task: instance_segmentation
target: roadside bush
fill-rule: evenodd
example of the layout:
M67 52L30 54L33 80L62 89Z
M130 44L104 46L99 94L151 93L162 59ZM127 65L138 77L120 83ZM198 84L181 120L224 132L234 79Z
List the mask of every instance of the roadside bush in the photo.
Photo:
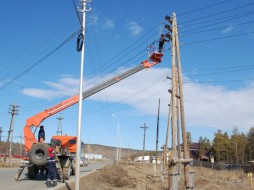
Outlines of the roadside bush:
M123 169L120 165L113 164L113 165L103 168L101 172L100 180L105 183L113 187L127 187L134 188L136 187L135 183L132 178L128 175L128 172Z

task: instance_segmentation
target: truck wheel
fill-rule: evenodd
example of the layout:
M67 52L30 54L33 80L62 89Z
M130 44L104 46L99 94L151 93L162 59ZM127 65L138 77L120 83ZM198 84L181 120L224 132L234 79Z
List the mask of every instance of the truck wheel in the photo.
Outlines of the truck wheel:
M42 143L38 143L33 145L29 152L29 158L31 162L32 163L36 165L42 165L46 163L47 162L48 152L49 145Z
M32 167L28 167L28 178L31 179L36 179L38 174L39 170L36 166L33 165Z

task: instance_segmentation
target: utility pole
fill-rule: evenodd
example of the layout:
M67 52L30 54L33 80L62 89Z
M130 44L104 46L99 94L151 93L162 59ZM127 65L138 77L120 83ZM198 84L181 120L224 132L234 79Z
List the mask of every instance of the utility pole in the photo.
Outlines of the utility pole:
M194 188L193 172L190 172L190 167L189 165L192 160L189 156L189 151L187 145L187 139L185 121L184 106L183 89L182 82L183 84L182 77L181 65L180 54L180 50L178 36L178 28L176 18L176 14L173 12L172 17L166 16L165 18L171 25L166 24L164 28L167 28L171 34L167 33L166 35L171 41L172 65L172 85L171 90L168 91L171 93L171 114L172 118L171 122L172 130L172 153L169 159L169 163L168 167L169 171L169 185L168 189L173 190L178 189L178 176L180 173L180 167L178 167L178 173L177 171L176 164L184 163L184 168L185 186L186 190ZM180 124L179 120L181 120L181 128L183 144L183 159L181 158L180 149ZM178 150L178 155L176 149L176 140L177 138ZM175 128L177 124L177 129Z
M159 129L159 121L160 107L160 98L159 100L158 109L157 122L157 126L156 141L156 158L155 162L156 160L155 167L155 176L157 176L157 165L158 157L157 159L158 153L158 143Z
M2 142L2 134L3 130L2 132L2 127L0 127L0 142Z
M20 159L22 156L23 151L22 146L22 137L23 139L22 134L21 132L20 141Z
M81 43L78 45L82 48L77 47L78 52L79 51L81 51L81 56L80 73L80 77L79 96L78 115L77 135L77 145L76 150L77 148L76 155L76 160L75 169L76 167L75 176L75 190L79 190L80 170L80 158L81 152L80 154L81 148L81 138L82 118L82 112L83 88L83 83L84 63L84 58L85 48L85 44L86 18L86 11L90 11L88 10L86 10L86 6L87 0L81 0L82 6L82 10L80 10L82 15L82 19L79 20L81 25L81 32L78 39ZM78 16L79 18L79 14L78 12Z
M145 126L141 126L139 127L144 129L144 133L143 144L143 161L144 163L145 149L145 140L146 134L146 130L148 127L148 125L147 127L145 122L144 125Z
M120 124L118 116L117 118L113 113L112 116L113 117L117 119L117 142L116 157L117 164L118 166L119 158L120 158L119 155L120 154L119 151L119 146L120 132L119 133L120 129Z
M8 136L6 146L10 145L9 146L9 153L8 158L9 156L9 162L11 162L12 148L12 140L13 136L14 124L14 116L18 114L18 107L20 106L16 106L16 105L15 101L13 105L9 105L11 106L9 113L11 114L11 121L8 133ZM6 160L8 152L8 148L6 147L5 155L4 158L4 162L6 162Z
M179 92L180 106L180 111L181 121L182 133L183 145L184 165L184 166L185 186L187 190L190 189L194 188L194 178L193 173L194 172L190 171L190 161L192 161L190 158L189 154L189 150L187 144L187 138L185 120L184 106L183 87L182 72L181 65L180 52L180 48L178 36L178 30L176 18L176 14L174 12L173 14L173 21L175 24L176 28L175 32L176 40L176 51L177 57L178 77Z
M57 118L59 121L58 126L57 135L61 135L62 137L62 120L64 119L61 114L61 112L58 118L57 116Z

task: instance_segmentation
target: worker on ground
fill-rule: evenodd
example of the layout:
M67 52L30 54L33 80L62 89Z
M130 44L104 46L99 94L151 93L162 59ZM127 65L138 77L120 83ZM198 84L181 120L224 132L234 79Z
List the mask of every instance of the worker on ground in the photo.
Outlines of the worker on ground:
M38 135L38 142L44 142L45 140L45 135L44 126L40 126L40 129Z
M163 47L165 42L169 42L170 41L166 39L164 35L165 34L161 34L161 36L159 42L159 52L161 53L163 51Z
M46 181L47 188L54 187L58 186L57 185L57 179L56 166L56 162L55 158L54 149L51 147L49 147L48 150L47 167L47 183ZM51 184L51 179L54 182L52 183Z

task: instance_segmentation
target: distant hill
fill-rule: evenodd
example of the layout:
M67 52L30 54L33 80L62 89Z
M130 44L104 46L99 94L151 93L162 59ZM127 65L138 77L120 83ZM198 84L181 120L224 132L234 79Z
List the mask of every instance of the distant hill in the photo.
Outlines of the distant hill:
M117 147L113 147L101 145L93 144L83 144L82 146L82 150L84 153L97 154L103 155L103 157L108 158L115 159L116 157ZM119 157L121 154L121 158L125 158L130 157L136 155L140 155L144 152L141 150L132 149L124 148L119 149Z

